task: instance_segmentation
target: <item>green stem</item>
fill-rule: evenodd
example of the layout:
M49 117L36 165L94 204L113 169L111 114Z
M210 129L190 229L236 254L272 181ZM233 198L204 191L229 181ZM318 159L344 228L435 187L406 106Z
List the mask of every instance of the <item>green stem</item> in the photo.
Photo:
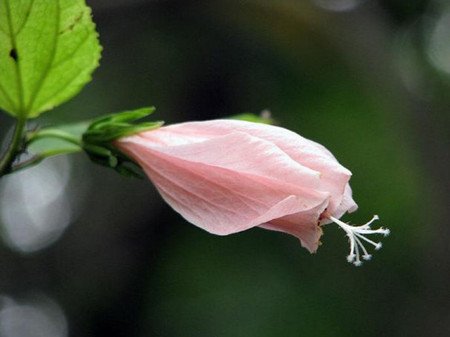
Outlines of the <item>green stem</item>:
M48 130L43 130L39 131L36 133L31 135L27 140L27 145L29 145L34 142L41 139L48 138L55 138L60 139L81 147L82 145L81 139L73 135L57 129L46 129Z
M18 118L16 123L14 132L13 137L9 146L4 156L0 162L0 178L7 173L11 167L12 164L16 157L19 152L19 148L21 144L22 137L26 121L24 118Z
M77 146L77 148L71 148L51 150L38 153L25 161L13 165L14 160L19 152L18 150L22 137L25 124L25 120L19 119L15 129L14 135L8 150L1 162L0 167L0 177L12 173L37 165L45 159L49 157L61 154L75 153L82 151L82 142L80 138L73 135L57 129L47 129L36 132L31 132L26 135L25 140L26 147L39 140L49 138L56 138Z

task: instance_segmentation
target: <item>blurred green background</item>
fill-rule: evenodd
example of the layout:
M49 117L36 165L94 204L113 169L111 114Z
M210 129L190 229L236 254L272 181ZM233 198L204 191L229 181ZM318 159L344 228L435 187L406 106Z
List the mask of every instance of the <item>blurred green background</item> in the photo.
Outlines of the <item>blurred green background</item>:
M351 183L359 210L343 220L361 224L377 213L392 233L374 259L358 269L345 261L349 247L343 231L332 225L326 226L318 254L310 255L293 236L257 229L226 237L211 236L186 222L163 202L149 181L128 180L109 170L92 165L83 154L56 158L28 171L3 179L0 185L0 217L2 242L0 249L0 337L133 336L295 337L300 336L450 336L450 212L449 166L450 88L450 3L446 1L280 0L202 1L90 0L104 50L101 65L90 84L76 98L35 121L47 125L90 118L111 112L151 105L158 107L154 119L164 119L167 123L218 118L245 112L257 113L268 108L278 123L326 146L353 174ZM5 138L13 119L0 115L0 132Z

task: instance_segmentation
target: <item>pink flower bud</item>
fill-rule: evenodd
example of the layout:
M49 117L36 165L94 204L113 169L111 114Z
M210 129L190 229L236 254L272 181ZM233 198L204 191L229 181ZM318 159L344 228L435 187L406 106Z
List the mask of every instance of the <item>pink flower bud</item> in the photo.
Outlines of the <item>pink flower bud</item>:
M117 147L137 162L144 170L167 203L191 223L213 234L226 235L257 227L289 233L300 239L302 246L312 252L317 250L322 232L321 225L337 220L346 212L357 210L348 181L352 173L339 164L333 155L321 145L283 128L269 125L235 120L213 120L214 121L180 123L122 138L114 143ZM339 221L339 225L349 234L354 227ZM366 235L369 229L365 227Z

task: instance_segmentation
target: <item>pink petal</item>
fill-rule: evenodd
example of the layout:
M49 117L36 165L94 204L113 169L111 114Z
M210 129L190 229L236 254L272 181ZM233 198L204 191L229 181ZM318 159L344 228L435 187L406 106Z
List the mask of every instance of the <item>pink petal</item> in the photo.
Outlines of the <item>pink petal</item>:
M302 168L276 147L265 141L243 134L234 134L188 145L166 147L150 145L137 136L128 137L121 140L118 145L125 153L138 160L165 200L188 221L214 234L225 235L248 229L287 215L308 211L327 202L330 194L303 187L309 185L314 186L319 179L316 173L308 169ZM287 177L276 173L277 166ZM289 166L296 168L294 174L288 170ZM247 151L256 147L264 151ZM298 178L299 184L292 184Z
M172 125L118 140L114 144L140 164L166 201L188 221L214 234L225 235L245 230L257 226L267 229L289 233L299 238L303 246L311 252L316 252L322 232L320 225L327 223L330 216L338 218L347 212L355 211L357 206L352 197L352 192L348 182L352 173L342 166L325 147L283 128L267 125L234 120L216 120L201 122L191 122Z
M275 145L265 140L240 132L232 132L232 133L205 141L183 145L173 146L156 146L148 143L146 139L140 138L133 138L133 142L177 158L192 162L205 164L214 167L219 167L245 174L273 178L274 180L286 182L300 187L318 189L321 183L321 178L320 173L302 165L295 161Z
M172 145L189 144L236 132L241 132L267 141L275 145L294 160L303 166L311 169L320 173L322 178L318 190L330 193L331 197L327 212L334 213L341 204L344 192L351 176L351 172L338 163L334 156L323 146L286 129L274 126L235 120L214 120L210 121L182 123L168 126L155 131L156 132L162 131L157 134L152 131L142 134L146 139L159 142L159 144Z
M358 206L354 201L352 197L352 192L351 188L349 184L347 184L344 193L341 203L337 209L332 214L330 213L332 216L339 219L343 214L347 212L351 213L357 210Z
M319 240L322 234L322 230L318 223L318 219L328 204L327 199L324 202L309 210L289 215L273 220L266 224L261 225L260 227L271 230L283 232L296 236L300 240L303 247L307 249L312 253L316 252L319 245ZM297 224L303 224L300 226Z

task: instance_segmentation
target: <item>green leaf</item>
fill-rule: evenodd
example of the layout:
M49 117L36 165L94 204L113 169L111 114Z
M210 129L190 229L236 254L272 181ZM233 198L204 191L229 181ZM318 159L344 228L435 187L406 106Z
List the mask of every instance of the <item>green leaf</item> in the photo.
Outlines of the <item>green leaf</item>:
M0 108L19 118L31 118L36 117L45 111L51 109L76 95L91 78L92 73L99 63L101 48L91 15L91 9L86 5L84 0L0 0Z

